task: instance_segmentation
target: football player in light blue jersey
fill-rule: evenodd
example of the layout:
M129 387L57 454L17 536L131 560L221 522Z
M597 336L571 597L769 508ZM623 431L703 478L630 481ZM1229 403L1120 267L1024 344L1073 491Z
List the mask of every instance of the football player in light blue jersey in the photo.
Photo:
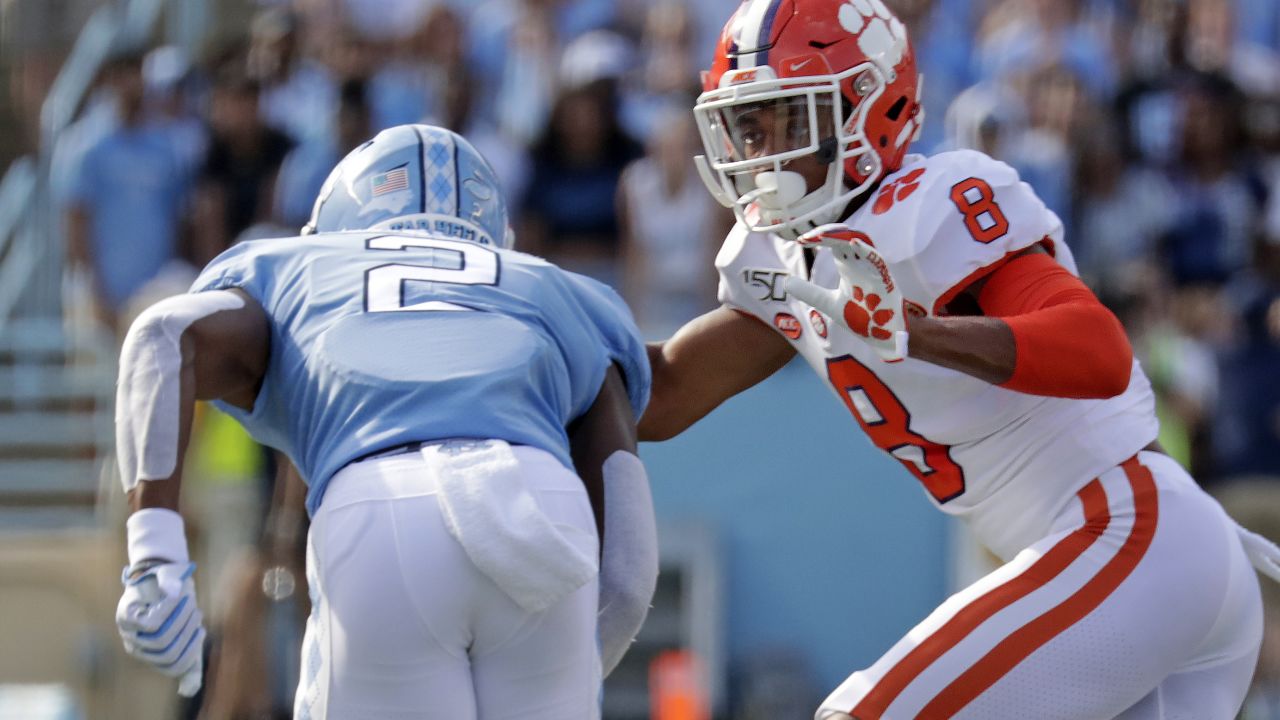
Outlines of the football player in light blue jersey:
M137 319L122 349L117 414L118 456L133 513L127 521L129 561L116 620L129 653L181 679L180 693L199 689L203 632L177 499L193 403L208 398L239 419L256 439L287 454L308 484L308 578L312 595L295 710L296 718L599 718L601 681L639 630L656 582L656 540L647 480L635 452L635 422L646 405L651 378L645 348L624 304L608 287L513 250L505 206L491 168L464 138L441 128L415 125L391 128L350 153L329 176L301 237L242 243L213 260L187 294L158 303Z

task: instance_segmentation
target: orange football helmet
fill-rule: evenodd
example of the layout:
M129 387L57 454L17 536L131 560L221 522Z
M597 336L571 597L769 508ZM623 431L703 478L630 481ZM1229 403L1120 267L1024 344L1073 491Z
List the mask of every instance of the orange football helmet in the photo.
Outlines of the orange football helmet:
M706 154L695 159L700 173L713 195L753 231L772 232L791 239L819 225L842 220L850 201L873 188L883 176L899 168L910 143L918 134L923 117L919 94L920 83L906 29L881 0L745 0L730 19L721 36L711 69L703 74L703 90L694 109ZM785 169L792 160L812 154L829 169L821 188L809 188L801 174Z

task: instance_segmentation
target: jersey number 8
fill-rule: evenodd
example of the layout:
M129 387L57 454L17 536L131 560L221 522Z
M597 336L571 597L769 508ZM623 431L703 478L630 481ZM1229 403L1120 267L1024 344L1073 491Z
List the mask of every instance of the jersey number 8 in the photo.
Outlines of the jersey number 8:
M828 377L854 417L875 445L890 454L918 479L939 504L945 503L963 494L966 485L963 470L951 457L949 447L929 440L911 430L909 411L889 388L871 370L851 356L827 360Z
M975 240L982 243L990 243L1006 234L1009 228L1008 220L994 199L994 193L988 182L976 177L972 177L958 183L952 187L950 195L953 202L964 217L965 225Z

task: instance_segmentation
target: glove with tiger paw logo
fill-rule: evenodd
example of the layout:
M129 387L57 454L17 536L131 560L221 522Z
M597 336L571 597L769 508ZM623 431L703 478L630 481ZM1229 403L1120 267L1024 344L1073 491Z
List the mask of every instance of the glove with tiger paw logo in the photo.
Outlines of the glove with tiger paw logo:
M874 248L866 235L838 222L820 226L796 239L801 246L830 248L841 281L835 289L823 288L801 278L789 276L786 281L787 292L830 317L835 318L871 345L885 362L898 362L907 357L908 336L903 298L884 260Z

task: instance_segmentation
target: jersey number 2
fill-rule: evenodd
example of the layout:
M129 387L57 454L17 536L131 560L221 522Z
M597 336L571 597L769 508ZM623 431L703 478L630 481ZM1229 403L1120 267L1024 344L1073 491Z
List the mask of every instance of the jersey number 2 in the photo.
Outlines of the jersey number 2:
M850 356L827 360L828 378L845 402L854 417L876 446L894 456L919 480L938 503L945 503L963 494L965 487L964 470L950 458L950 447L928 440L910 429L910 413L888 386L864 365Z
M411 281L472 285L496 285L499 277L499 258L495 251L474 243L430 238L386 235L367 239L366 246L370 250L404 251L412 248L417 251L414 264L386 264L367 270L365 278L365 312L430 311L464 311L472 308L448 302L435 300L404 305L405 283Z

